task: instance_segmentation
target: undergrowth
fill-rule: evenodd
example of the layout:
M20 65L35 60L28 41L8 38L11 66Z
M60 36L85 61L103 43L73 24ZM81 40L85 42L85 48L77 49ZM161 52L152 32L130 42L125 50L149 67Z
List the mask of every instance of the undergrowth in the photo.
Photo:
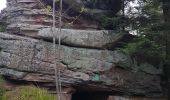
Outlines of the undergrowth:
M49 92L43 89L38 88L33 86L22 86L18 88L14 91L12 91L5 93L5 94L2 99L3 100L56 100L56 96L48 93Z
M0 32L5 32L6 30L6 26L5 25L1 25L0 23Z
M2 100L2 98L6 91L5 87L5 83L6 84L4 79L0 76L0 100Z

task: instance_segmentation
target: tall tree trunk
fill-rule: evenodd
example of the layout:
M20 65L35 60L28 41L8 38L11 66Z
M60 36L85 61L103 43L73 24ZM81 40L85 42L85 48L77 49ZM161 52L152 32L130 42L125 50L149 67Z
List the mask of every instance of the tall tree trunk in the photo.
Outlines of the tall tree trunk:
M123 19L123 23L125 23L125 4L126 0L122 0L122 13ZM123 33L125 30L125 25L123 24L122 29Z
M165 31L164 32L166 37L165 41L166 39L166 59L165 72L167 77L167 81L168 93L168 100L170 100L170 0L162 0L163 2L163 6L164 20L165 24L164 22L165 26Z

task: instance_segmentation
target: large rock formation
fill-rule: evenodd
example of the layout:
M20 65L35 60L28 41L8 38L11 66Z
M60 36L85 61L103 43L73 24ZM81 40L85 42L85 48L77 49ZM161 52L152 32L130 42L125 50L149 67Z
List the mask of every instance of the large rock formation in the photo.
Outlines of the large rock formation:
M129 57L117 52L105 50L86 49L63 46L61 48L61 60L59 60L57 66L62 68L62 81L63 85L68 84L73 86L77 86L83 88L89 87L90 89L108 91L112 92L116 91L119 93L123 92L124 93L147 95L157 94L161 93L160 80L158 76L159 72L155 73L147 72L143 70L137 69L136 72L129 71L125 68L133 68L134 66L132 61ZM44 82L54 82L54 76L53 78L54 70L54 52L52 48L52 44L44 41L12 35L1 33L0 36L0 46L1 50L0 59L1 73L6 76L8 76L14 79L21 80L31 81ZM94 77L99 76L100 78L96 80ZM124 64L126 66L120 66ZM55 55L58 57L59 54ZM153 69L157 71L159 70ZM147 88L147 90L144 89ZM151 66L146 66L149 67Z
M86 17L90 17L90 18L95 20L100 21L102 15L111 15L109 16L113 15L118 12L121 8L121 2L123 1L119 0L104 0L106 1L100 0L63 0L64 5L66 9L69 8L70 8L71 12L68 12L69 15L72 15L77 14L81 12L82 14L88 16ZM45 2L50 5L51 3L52 5L52 0L42 0Z
M162 89L160 85L160 77L161 71L153 66L147 63L137 64L135 60L128 56L120 52L109 49L107 48L114 48L116 44L122 40L126 34L117 34L112 31L100 30L102 31L96 31L68 29L62 29L60 53L56 42L56 48L54 49L52 41L52 36L50 26L52 22L51 18L51 14L45 10L40 2L35 0L8 0L8 6L2 13L0 17L0 21L7 24L7 33L0 33L0 74L11 80L15 80L21 82L29 82L38 83L45 87L51 88L54 90L55 83L55 79L54 72L55 62L57 62L57 67L61 69L61 76L62 90L64 91L62 95L64 99L61 100L79 100L80 96L85 97L85 98L81 100L108 100L106 99L113 100L115 99L107 96L112 95L137 96L154 97L158 97L162 96ZM85 14L79 21L82 22L74 24L71 28L78 26L84 25L86 26L82 26L87 29L87 26L90 25L94 26L93 22L96 23L96 21L91 19L85 18ZM108 3L100 4L105 1L98 0L100 1L99 6L93 6L98 10L113 10L113 8L109 9L104 5ZM64 23L71 21L69 13L67 16L64 16ZM85 0L85 8L92 9L91 6L86 5L88 2L93 3L93 1ZM118 0L107 0L113 3ZM65 0L63 1L67 5L71 5ZM76 4L78 0L67 0L69 1L75 1ZM71 10L76 12L75 8ZM43 1L50 4L51 1L47 2ZM57 34L55 39L58 39ZM84 0L80 1L81 4ZM56 30L55 33L59 33ZM55 56L55 51L57 52Z
M115 33L114 31L102 30L97 31L81 30L66 29L62 29L60 34L61 43L64 44L77 47L96 48L103 49L107 48L111 48L115 46L118 41L119 43L119 41L127 36L131 36L129 34L123 33ZM59 29L55 29L54 31L56 32L53 33L53 29L51 28L45 28L41 30L40 29L38 36L39 37L46 40L53 40L53 36L56 38L57 42L59 39ZM54 36L54 33L57 34Z
M52 0L8 0L7 4L7 8L3 10L0 16L0 20L5 24L7 25L7 28L8 32L17 33L22 33L23 31L27 33L27 34L31 36L33 35L34 36L39 29L48 27L52 25L52 12L50 12L50 8L46 7L51 4ZM113 15L121 8L117 5L120 5L120 0L109 0L105 1L101 0L97 1L89 0L64 0L63 3L64 4L63 11L63 17L62 22L63 20L63 26L61 26L65 28L86 29L96 29L100 28L98 17L101 17L102 14L112 12L111 15ZM58 13L58 8L56 8L56 13ZM91 9L93 5L95 8ZM57 15L56 20L58 20L58 16ZM56 23L58 26L58 21ZM83 11L80 10L84 9L83 10ZM118 6L113 6L116 5ZM74 14L69 14L72 13Z
M161 91L159 75L159 70L153 67L148 65L147 67L152 68L151 70L147 71L143 70L143 68L138 66L134 64L131 58L121 53L114 51L103 50L79 48L63 46L61 46L61 60L58 59L59 53L56 54L57 58L57 66L62 69L62 78L61 78L63 86L71 86L87 90L96 91L102 91L120 94L122 93L124 94L152 96L156 96L161 95ZM28 38L12 35L1 33L0 36L0 46L1 50L0 59L0 64L1 68L0 71L2 75L8 76L12 79L28 81L54 83L54 52L52 47L52 43L47 42L35 39ZM154 72L151 71L154 70Z

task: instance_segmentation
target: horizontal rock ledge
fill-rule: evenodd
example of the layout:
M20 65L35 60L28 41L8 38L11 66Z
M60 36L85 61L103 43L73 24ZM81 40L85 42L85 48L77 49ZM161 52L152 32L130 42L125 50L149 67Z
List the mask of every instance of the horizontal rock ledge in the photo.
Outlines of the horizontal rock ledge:
M61 67L61 77L62 85L70 85L76 87L74 88L79 88L98 91L107 91L113 93L116 91L125 95L138 95L154 97L158 97L162 95L162 90L160 84L160 74L154 73L160 70L146 64L145 65L145 70L141 70L140 68L144 69L142 66L138 66L133 63L131 58L121 53L114 51L93 49L81 48L70 47L61 45L61 58L59 61L59 55L57 51L55 62L57 59L57 67ZM54 51L52 43L41 40L14 35L12 35L5 33L0 33L0 46L1 50L0 55L0 74L8 77L12 79L33 82L51 82L54 86ZM151 71L148 71L148 67L149 67ZM56 47L58 46L56 43ZM135 71L132 70L135 69Z
M62 29L61 32L60 36L61 40L61 43L72 46L77 47L81 47L98 48L102 49L107 48L113 48L113 46L123 38L124 38L125 35L129 35L125 33L119 34L121 33L115 33L114 31L110 30L83 30L67 29ZM41 29L38 34L38 37L48 40L53 40L53 35L56 39L57 42L59 39L59 33L60 33L58 28L54 29L55 31L54 30L55 37L53 34L53 29L51 28L43 28L45 29Z

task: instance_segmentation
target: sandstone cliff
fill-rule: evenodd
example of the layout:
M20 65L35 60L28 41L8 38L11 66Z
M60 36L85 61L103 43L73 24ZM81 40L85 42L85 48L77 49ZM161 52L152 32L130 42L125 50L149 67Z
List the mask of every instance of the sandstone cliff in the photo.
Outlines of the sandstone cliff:
M162 96L162 89L160 85L160 77L161 71L149 64L145 63L138 65L135 60L128 56L120 52L112 50L108 48L114 48L116 43L120 42L127 34L119 34L112 31L104 30L96 31L98 25L96 20L91 19L84 17L85 15L79 19L77 23L75 23L68 27L65 26L62 30L61 42L62 44L60 50L61 52L55 55L52 42L52 37L50 27L52 24L52 18L51 14L44 9L42 4L37 0L8 0L8 5L6 9L0 14L0 21L7 25L7 32L0 33L0 74L8 78L9 79L16 80L20 82L26 82L41 83L44 87L54 88L55 85L54 80L54 61L57 61L57 67L60 67L61 71L61 79L63 90L67 92L67 96L69 96L77 90L79 92L84 92L88 93L91 92L95 93L102 100L106 100L98 95L102 93L104 96L113 95L119 95L134 96L132 95L151 97L158 97ZM107 3L100 6L99 7L95 6L97 10L104 10L108 11L115 9L116 13L118 8L109 9L106 7ZM71 15L69 13L64 16L63 22L66 23L72 21ZM111 4L120 4L117 0L113 0ZM91 6L87 6L88 2L85 2L85 7L92 10ZM42 3L45 5L51 1L47 2L44 0ZM69 0L70 2L73 1L77 4L78 0ZM71 4L65 0L64 3L68 3L66 7ZM77 30L76 28L82 28L87 30ZM71 9L76 12L75 8ZM83 0L82 0L79 4L82 4ZM73 28L75 29L65 29L67 28ZM71 100L70 97L66 100ZM87 14L88 17L92 15ZM58 31L56 28L56 34ZM56 42L56 48L58 45ZM53 58L56 56L58 58ZM61 59L58 57L61 56ZM56 39L58 38L56 35Z

